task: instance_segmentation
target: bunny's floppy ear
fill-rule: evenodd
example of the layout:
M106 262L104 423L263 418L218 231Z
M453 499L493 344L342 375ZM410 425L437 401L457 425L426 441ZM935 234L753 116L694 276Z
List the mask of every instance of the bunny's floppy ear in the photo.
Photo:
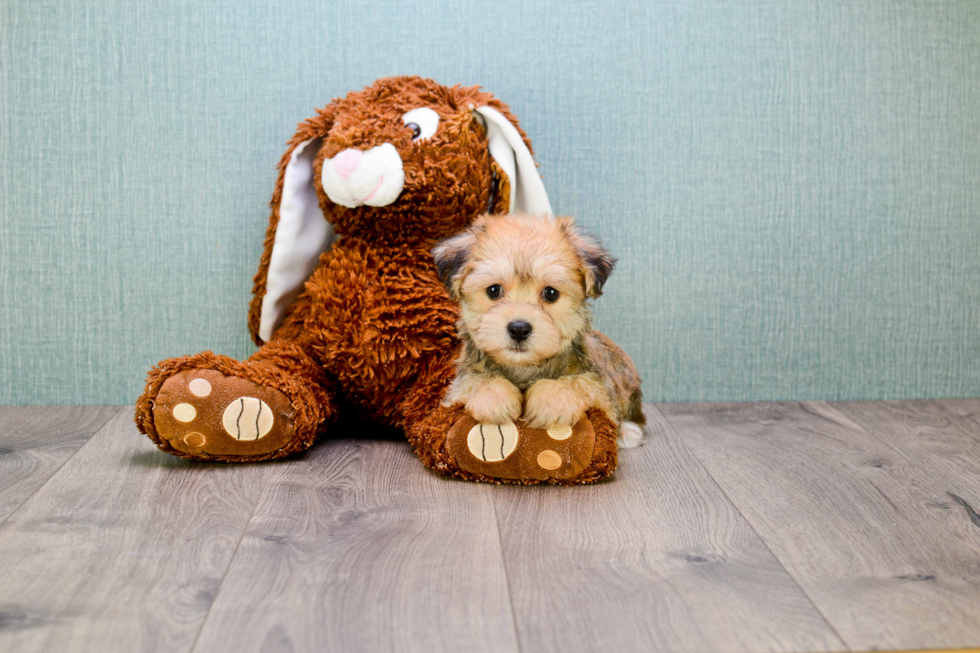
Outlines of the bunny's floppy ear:
M490 154L507 176L510 184L510 199L509 212L518 212L532 214L551 214L552 210L548 197L532 156L527 146L515 126L502 114L491 106L483 105L474 109L486 127Z
M256 344L269 340L282 321L287 310L297 297L316 266L322 253L328 250L335 239L333 230L320 208L314 184L314 161L322 143L319 134L325 134L326 111L301 125L280 165L280 174L271 204L272 210L259 269L255 277L249 317L249 327Z

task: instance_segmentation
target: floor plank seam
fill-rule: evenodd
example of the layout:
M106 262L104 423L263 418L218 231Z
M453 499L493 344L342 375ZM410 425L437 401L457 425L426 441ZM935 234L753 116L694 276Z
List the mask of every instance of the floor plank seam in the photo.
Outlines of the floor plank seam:
M789 571L779 556L775 553L738 504L728 493L711 472L707 465L677 436L669 419L655 404L648 404L657 411L664 422L670 429L668 435L696 461L726 499L733 507L766 549L788 576L838 639L843 646L845 651L853 652L854 650L820 608L801 584L799 580Z
M248 518L222 575L222 578L213 596L199 628L189 649L189 653L193 653L196 649L201 636L207 624L214 606L217 602L230 570L237 556L239 548L247 533L258 508L266 491L271 483L269 479L267 479L252 508ZM275 475L270 475L270 480L271 478Z
M117 410L109 415L104 422L94 429L89 439L71 455L67 458L36 488L6 516L0 519L0 526L20 511L40 490L48 485L59 473L65 466L70 461L92 441L107 425L127 408L127 406L119 406Z
M495 527L498 537L498 546L500 554L501 564L505 580L505 586L507 591L515 637L518 653L522 653L523 650L515 611L513 595L511 588L510 577L505 556L499 517L497 510L497 493L493 490L500 490L495 485L490 489L494 516Z
M911 466L920 465L921 461L915 460L902 450L893 446L888 440L879 436L867 429L835 404L839 402L811 401L804 401L797 403L804 412L818 419L824 420L846 428L855 428L874 441L880 444L895 455L903 459ZM809 407L817 404L834 413L840 418L845 419L846 423L838 421L829 420L827 416ZM885 500L891 503L890 499L882 495ZM876 487L879 493L882 491Z
M897 456L903 459L911 466L918 466L923 464L923 460L915 459L905 451L893 445L888 439L869 429L848 414L845 407L839 404L844 403L859 403L857 402L821 402L799 402L802 408L811 414L826 420L826 417L806 408L807 404L814 404L818 403L847 420L848 425L852 425L870 438L883 446ZM940 404L932 400L925 400L941 410L948 413L950 420L957 423L954 428L960 430L958 420L959 416L948 410ZM967 436L977 437L968 430L964 430ZM932 463L926 463L931 467Z
M905 460L909 466L914 467L925 465L935 472L940 471L930 460L916 460L908 453L902 449L893 445L889 440L874 430L869 429L855 419L848 415L846 411L829 402L820 402L825 407L848 420L853 426L894 454ZM980 527L980 516L972 506L960 496L944 489L946 495L964 509L966 518L975 526ZM926 400L941 411L950 415L951 421L956 422L955 428L962 431L971 438L976 436L968 429L962 429L958 421L959 417L936 400ZM872 483L876 491L898 512L898 508L894 504L880 489Z

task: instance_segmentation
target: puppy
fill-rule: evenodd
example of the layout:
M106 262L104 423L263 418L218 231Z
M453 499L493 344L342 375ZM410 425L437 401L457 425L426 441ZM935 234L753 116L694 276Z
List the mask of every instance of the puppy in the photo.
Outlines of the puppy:
M463 348L457 363L457 376L444 397L445 406L462 403L473 418L482 423L507 424L522 417L530 428L574 425L591 407L598 407L619 425L619 447L637 447L643 439L640 379L628 355L604 335L592 330L589 300L598 297L616 262L595 238L579 231L570 217L511 215L486 215L477 219L467 230L437 245L433 252L439 276L462 310L457 328Z

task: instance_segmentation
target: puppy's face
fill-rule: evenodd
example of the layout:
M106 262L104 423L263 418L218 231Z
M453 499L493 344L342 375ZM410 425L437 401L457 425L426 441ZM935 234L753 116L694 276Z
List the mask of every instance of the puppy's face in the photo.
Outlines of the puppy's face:
M477 347L501 365L518 367L538 365L564 351L590 327L587 299L600 294L602 283L612 267L613 261L597 242L578 233L569 218L510 216L488 216L479 220L466 232L443 243L434 252L440 273L450 292L461 304L461 321Z

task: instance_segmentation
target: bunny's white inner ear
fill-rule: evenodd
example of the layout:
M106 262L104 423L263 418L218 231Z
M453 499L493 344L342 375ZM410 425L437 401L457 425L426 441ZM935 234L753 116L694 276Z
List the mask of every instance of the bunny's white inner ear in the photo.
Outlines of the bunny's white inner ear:
M279 210L279 218L269 264L266 287L260 314L259 337L267 342L281 323L287 310L296 298L318 263L321 254L329 249L335 239L333 228L327 221L320 209L313 181L313 163L321 144L320 139L311 139L298 145L294 150L285 171Z
M485 122L489 144L489 151L492 157L508 176L511 190L509 211L533 214L552 214L552 209L542 181L530 152L516 128L508 119L495 109L489 106L481 106L473 109Z

